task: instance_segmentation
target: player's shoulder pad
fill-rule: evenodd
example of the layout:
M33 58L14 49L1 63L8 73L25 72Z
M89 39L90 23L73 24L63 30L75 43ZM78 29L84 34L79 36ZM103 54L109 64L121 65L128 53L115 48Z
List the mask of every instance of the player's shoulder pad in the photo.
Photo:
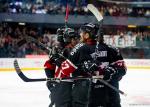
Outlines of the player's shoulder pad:
M84 43L78 43L72 50L70 53L70 55L74 55L77 51L80 51L78 50L86 44Z
M108 46L110 49L112 51L116 53L118 54L116 55L120 55L120 52L118 48L111 45L108 45Z

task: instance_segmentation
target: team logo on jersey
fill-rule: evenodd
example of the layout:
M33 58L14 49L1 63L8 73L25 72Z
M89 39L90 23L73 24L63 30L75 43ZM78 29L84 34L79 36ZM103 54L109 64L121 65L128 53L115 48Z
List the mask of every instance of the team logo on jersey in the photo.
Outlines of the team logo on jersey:
M99 57L107 57L107 51L97 51L93 53L92 52L91 56L94 60L95 59Z

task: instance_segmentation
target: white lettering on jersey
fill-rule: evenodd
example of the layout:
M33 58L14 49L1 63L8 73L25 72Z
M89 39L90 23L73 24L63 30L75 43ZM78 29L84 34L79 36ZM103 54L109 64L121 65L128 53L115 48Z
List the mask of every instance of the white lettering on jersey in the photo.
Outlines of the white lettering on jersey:
M91 54L92 59L93 58L103 57L107 57L107 51L97 51Z
M74 55L74 53L76 53L78 49L84 45L83 43L79 43L81 44L77 44L72 50L70 54L70 55Z

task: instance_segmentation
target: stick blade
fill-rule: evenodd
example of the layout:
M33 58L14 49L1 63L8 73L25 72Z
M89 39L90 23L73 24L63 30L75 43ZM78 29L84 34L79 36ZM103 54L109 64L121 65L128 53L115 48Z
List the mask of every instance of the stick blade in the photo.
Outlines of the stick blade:
M94 15L98 21L99 23L103 18L103 17L96 7L92 4L88 4L87 7Z
M29 82L29 80L22 72L18 64L18 61L16 60L14 60L14 67L16 71L16 72L21 79L26 82Z
M23 73L20 68L17 60L14 60L14 67L19 77L25 82L34 82L47 81L47 78L43 78L33 79L26 77Z

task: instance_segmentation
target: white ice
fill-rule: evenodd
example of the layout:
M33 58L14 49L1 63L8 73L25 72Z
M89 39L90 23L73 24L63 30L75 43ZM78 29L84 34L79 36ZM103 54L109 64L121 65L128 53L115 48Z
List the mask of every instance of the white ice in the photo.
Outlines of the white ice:
M49 103L50 103L49 96L49 92L47 88L46 87L45 82L37 82L27 83L22 81L15 72L0 72L0 107L48 107ZM120 90L125 91L123 92L127 93L127 97L121 95L122 103L122 107L150 107L150 70L139 69L136 69L132 70L128 70L127 74L124 77L120 82ZM30 72L24 72L28 77L32 78L45 77L45 75L43 71L32 71Z

